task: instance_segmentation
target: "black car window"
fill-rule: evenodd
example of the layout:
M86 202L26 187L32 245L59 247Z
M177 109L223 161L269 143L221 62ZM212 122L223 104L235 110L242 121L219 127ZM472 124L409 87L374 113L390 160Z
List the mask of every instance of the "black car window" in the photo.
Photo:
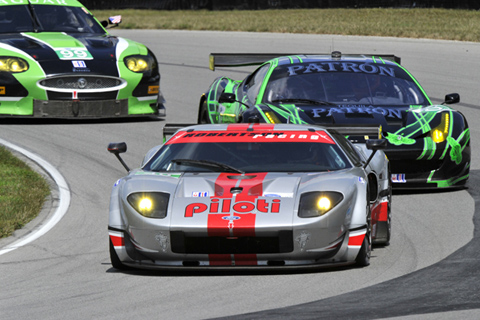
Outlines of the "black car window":
M342 148L346 153L348 157L352 162L355 166L361 165L362 161L355 148L350 141L340 134L335 131L331 131L332 136L336 139L336 141Z
M17 5L13 6L0 6L0 33L14 33L19 32L34 31L33 22L27 6L21 5Z
M396 65L386 65L364 64L349 62L335 64L315 63L281 66L276 68L270 78L264 95L263 102L271 103L289 99L305 99L321 101L337 104L360 104L392 106L399 105L423 105L428 104L428 100L421 89L410 75Z
M352 167L351 163L338 145L327 143L305 142L240 142L236 143L224 142L213 142L211 143L176 143L163 146L151 160L145 165L144 170L155 171L212 171L200 166L192 166L188 164L178 164L171 161L175 159L185 159L211 161L224 164L246 172L309 172L332 171L344 169Z
M266 64L256 70L247 80L246 78L245 86L244 86L247 93L248 102L249 101L253 104L255 104L258 94L263 83L263 81L270 67L270 64Z

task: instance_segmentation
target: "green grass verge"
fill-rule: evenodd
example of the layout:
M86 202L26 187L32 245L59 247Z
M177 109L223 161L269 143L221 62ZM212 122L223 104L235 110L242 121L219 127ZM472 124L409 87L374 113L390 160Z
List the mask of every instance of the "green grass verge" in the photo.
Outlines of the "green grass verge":
M123 21L118 28L127 29L159 29L204 30L260 32L291 33L326 34L376 36L456 40L476 42L480 40L480 11L421 8L409 9L376 8L372 9L306 9L258 10L254 11L244 10L227 11L187 10L174 11L156 10L93 10L93 14L100 20L105 20L110 16L121 14Z
M0 238L6 237L11 235L13 231L20 228L37 216L41 209L47 196L50 192L49 186L42 176L40 175L6 149L0 146Z

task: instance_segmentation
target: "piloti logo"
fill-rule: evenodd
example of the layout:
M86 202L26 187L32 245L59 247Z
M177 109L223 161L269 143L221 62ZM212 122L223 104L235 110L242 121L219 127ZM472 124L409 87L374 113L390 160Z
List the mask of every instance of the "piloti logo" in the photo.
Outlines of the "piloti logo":
M257 212L264 213L279 213L280 209L280 199L274 199L270 202L268 202L264 199L257 199L256 202L241 201L232 203L232 199L212 199L210 204L200 203L193 203L188 205L185 210L185 217L193 217L194 214L203 213L205 212L214 214L217 213L228 213L233 212L241 214L244 213L253 213Z

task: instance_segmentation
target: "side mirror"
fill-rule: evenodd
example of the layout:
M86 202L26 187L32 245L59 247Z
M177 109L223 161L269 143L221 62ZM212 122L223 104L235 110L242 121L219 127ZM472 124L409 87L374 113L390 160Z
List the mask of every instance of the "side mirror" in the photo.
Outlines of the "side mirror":
M373 150L368 159L365 163L363 167L366 168L373 158L375 154L378 150L385 149L387 146L387 140L385 139L368 139L370 140L366 140L366 145L367 149L372 150Z
M441 104L452 104L460 102L460 95L457 93L451 93L453 94L447 94L445 97L445 101Z
M231 103L236 102L236 98L235 94L231 93L229 93L223 92L220 96L218 102L221 103Z
M117 158L123 166L127 171L127 172L131 172L129 168L123 160L120 155L120 153L125 153L127 150L127 146L125 142L121 142L119 143L110 143L107 148L108 152L113 153Z
M103 27L106 28L110 25L114 25L109 28L117 27L122 21L122 16L120 15L116 15L118 16L112 16L107 19L109 20L104 20L100 22Z
M385 139L370 139L366 140L366 145L367 149L377 151L375 150L385 149L387 146L387 140Z

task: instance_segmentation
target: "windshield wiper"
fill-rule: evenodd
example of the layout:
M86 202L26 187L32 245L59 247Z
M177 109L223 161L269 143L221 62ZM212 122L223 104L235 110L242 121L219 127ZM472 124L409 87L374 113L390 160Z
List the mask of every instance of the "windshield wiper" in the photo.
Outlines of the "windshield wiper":
M294 103L297 102L309 104L322 105L337 105L334 103L328 102L326 101L309 99L299 98L288 98L284 99L281 99L273 100L272 103L276 103L277 102L281 103L290 102Z
M231 172L243 174L245 172L241 170L231 166L222 163L206 160L183 159L182 159L173 159L175 160L171 160L171 162L177 164L182 165L188 165L206 168L213 169L221 169L226 172Z
M35 33L39 32L38 31L38 28L39 24L38 19L35 12L35 9L30 0L28 2L28 6L32 19L32 26L33 28Z

